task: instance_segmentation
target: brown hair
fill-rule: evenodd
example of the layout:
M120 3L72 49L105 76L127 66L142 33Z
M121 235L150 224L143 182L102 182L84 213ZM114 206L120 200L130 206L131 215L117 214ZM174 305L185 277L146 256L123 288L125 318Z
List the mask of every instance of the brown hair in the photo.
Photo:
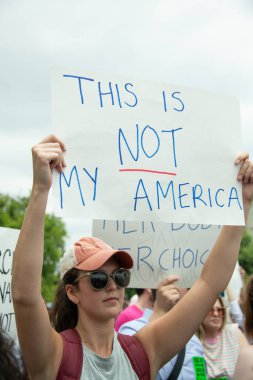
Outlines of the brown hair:
M78 315L77 307L68 297L65 288L67 284L73 284L78 290L78 281L76 284L75 282L79 275L81 271L75 268L72 268L65 274L58 287L56 293L55 299L50 316L51 322L56 331L59 332L63 331L67 329L73 328L77 325Z
M245 325L245 330L248 337L252 339L253 337L253 275L249 276L247 281L247 285L244 292L244 305Z
M227 315L226 308L223 300L221 296L220 295L217 299L220 303L221 305L224 309L223 318L222 316L222 321L221 330L223 329L226 323ZM197 333L198 338L203 342L205 338L205 330L202 321L202 323L198 329L196 335Z
M24 368L20 369L23 367L23 361L20 357L20 363L17 357L17 354L14 342L10 337L3 332L0 327L0 379L3 380L15 379L16 380L28 380L28 377Z

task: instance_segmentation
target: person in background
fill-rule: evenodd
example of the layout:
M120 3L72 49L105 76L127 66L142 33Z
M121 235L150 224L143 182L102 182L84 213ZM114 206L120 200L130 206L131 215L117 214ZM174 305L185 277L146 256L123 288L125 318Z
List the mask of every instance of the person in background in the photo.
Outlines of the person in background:
M173 308L178 301L185 295L188 289L179 288L177 284L179 277L175 275L171 275L167 277L166 281L161 281L157 288L157 291L153 291L154 299L154 307L144 309L144 313L141 318L127 322L121 326L118 332L127 335L133 335L151 322L162 316ZM162 367L157 374L156 380L166 380L170 379L187 380L195 380L196 378L192 357L203 357L203 348L201 343L197 336L193 335L187 343L185 347L184 357L181 360L177 374L172 372L175 368L176 362L180 360L178 355L175 356Z
M246 281L247 275L247 274L244 268L240 265L239 268L239 272L241 276L242 282L243 284L240 290L239 296L238 303L242 311L243 314L244 312L243 308L244 306L244 292L246 287L247 279Z
M244 348L240 353L237 363L234 376L234 380L253 380L253 344L252 346L253 339L253 275L250 275L248 279L244 294L244 303L243 307L245 315L245 332L248 338L251 343L248 347Z
M230 324L226 323L226 309L222 297L219 296L215 303L208 313L198 330L197 334L203 346L204 352L204 356L207 366L207 373L210 378L222 378L220 377L232 378L234 374L235 368L239 353L243 348L248 346L248 343L242 331L239 329L237 324L232 323Z
M242 282L245 283L245 279L246 273L245 269L240 265L239 268L239 272L241 276Z
M136 293L132 295L129 301L129 305L132 305L137 303L138 301L138 299L139 297L137 293Z
M136 291L137 296L138 294L138 299L136 303L128 306L122 311L116 319L115 324L115 330L118 331L121 325L129 321L140 318L143 314L145 308L148 308L153 306L153 298L151 289L145 289L137 288Z
M94 237L81 238L63 255L60 265L61 279L55 301L53 323L51 323L45 303L41 295L41 282L44 254L44 241L45 215L48 197L52 182L52 169L61 173L66 165L64 158L65 145L58 137L50 135L32 148L33 162L33 186L14 254L12 270L12 295L19 341L22 353L29 376L32 380L55 380L64 369L72 371L73 363L66 367L65 343L62 332L68 329L78 338L82 352L80 356L81 362L81 379L96 379L103 378L113 380L123 379L138 380L137 374L120 343L118 334L114 330L115 319L121 310L124 298L124 289L129 283L133 261L129 252L114 250L104 242ZM183 298L167 313L143 327L130 339L145 356L146 368L149 378L153 380L161 367L181 350L192 336L214 303L221 291L225 289L233 273L238 257L243 231L243 226L228 225L223 227L205 262L199 277ZM234 163L238 168L237 180L242 183L243 209L246 221L253 199L253 165L247 153L240 153Z
M240 329L244 332L244 315L238 301L235 297L233 292L229 285L226 290L229 306L229 310L230 318L233 323L237 323Z

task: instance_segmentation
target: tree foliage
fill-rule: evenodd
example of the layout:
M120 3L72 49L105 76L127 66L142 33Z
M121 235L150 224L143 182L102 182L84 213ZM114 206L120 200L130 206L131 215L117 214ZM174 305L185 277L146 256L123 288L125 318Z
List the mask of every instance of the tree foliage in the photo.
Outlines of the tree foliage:
M42 294L46 302L53 301L55 288L59 278L57 271L57 266L63 250L64 248L64 239L67 234L65 226L61 219L58 218L51 214L46 214L45 221L44 248L44 261L42 277ZM28 197L21 197L13 198L8 195L0 194L0 226L4 227L20 229L23 221L24 215L28 202Z
M241 243L240 250L239 259L239 263L245 270L248 275L253 273L253 237L251 233L250 233L248 229L245 229Z
M25 197L21 197L13 198L8 195L6 195L0 194L0 226L3 227L13 228L20 229L23 219L25 210L27 206L28 200L29 199Z

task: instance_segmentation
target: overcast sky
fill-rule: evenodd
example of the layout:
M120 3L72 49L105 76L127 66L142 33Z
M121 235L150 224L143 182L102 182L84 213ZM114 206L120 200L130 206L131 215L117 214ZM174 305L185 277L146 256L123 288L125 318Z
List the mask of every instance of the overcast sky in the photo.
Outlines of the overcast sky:
M91 0L0 0L0 7L0 129L0 159L1 181L0 192L12 195L27 195L31 187L31 146L52 131L51 118L50 76L51 66L56 64L101 73L111 73L141 79L171 83L217 91L238 97L241 105L241 119L243 148L253 154L253 56L252 52L253 20L253 0L127 0ZM72 240L80 236L80 226L68 223ZM83 229L90 225L85 223Z

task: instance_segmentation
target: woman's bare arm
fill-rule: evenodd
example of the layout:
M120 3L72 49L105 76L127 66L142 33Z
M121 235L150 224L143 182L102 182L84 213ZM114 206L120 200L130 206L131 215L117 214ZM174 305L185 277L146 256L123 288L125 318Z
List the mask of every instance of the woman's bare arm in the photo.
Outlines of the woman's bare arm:
M41 295L41 282L43 262L44 246L44 222L48 193L52 183L52 167L60 171L65 164L63 157L64 144L57 138L53 136L50 136L32 148L33 159L33 187L15 251L13 260L12 279L12 291L18 334L24 360L29 373L32 378L45 378L49 379L53 378L54 367L56 362L60 360L62 347L61 340L59 336L51 327L48 314L45 303Z
M224 226L218 238L207 259L200 276L191 289L175 307L163 317L151 323L136 334L143 344L146 350L150 361L151 369L151 378L153 378L158 370L171 358L180 351L195 332L215 302L220 292L225 289L230 279L237 261L243 230L243 226ZM247 219L253 196L253 165L248 159L248 155L242 154L237 163L241 165L237 179L243 183L243 196L245 220Z

